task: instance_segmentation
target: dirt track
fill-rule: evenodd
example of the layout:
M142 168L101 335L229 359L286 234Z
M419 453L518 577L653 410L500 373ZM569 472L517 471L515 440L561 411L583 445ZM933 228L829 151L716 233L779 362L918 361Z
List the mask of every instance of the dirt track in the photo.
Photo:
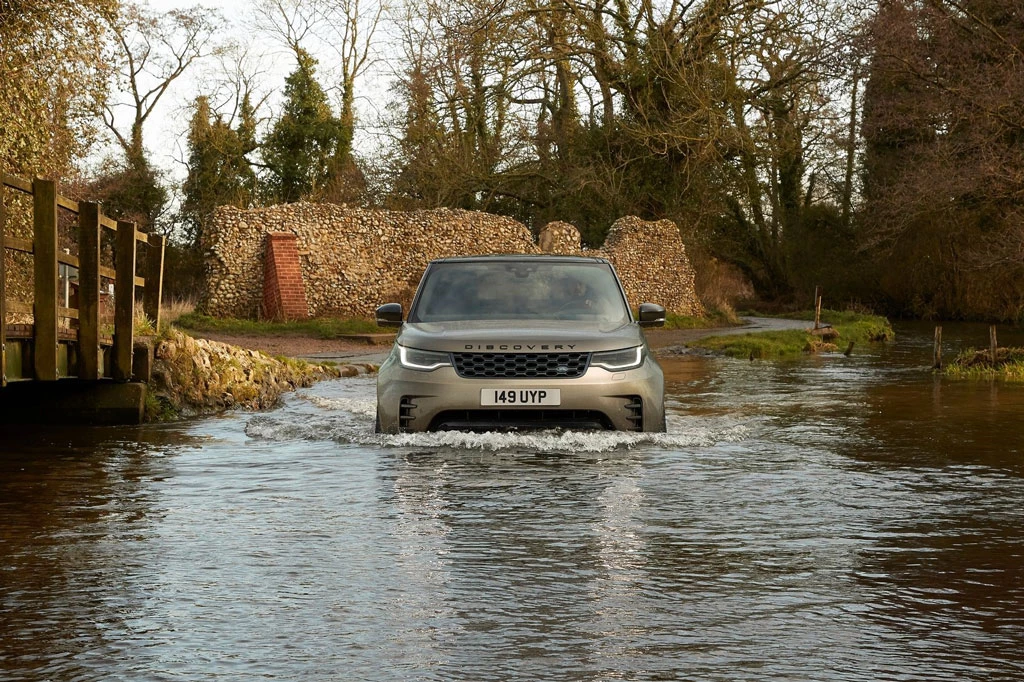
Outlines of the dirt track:
M341 357L381 352L386 352L388 345L372 345L365 342L359 342L336 339L326 339L292 334L272 335L240 335L188 330L191 336L217 341L249 349L264 351L273 356L304 357L328 355Z

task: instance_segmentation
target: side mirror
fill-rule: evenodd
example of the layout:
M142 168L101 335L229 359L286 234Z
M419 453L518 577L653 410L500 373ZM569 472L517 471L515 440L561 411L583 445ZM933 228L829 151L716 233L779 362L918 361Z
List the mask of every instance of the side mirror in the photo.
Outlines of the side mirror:
M403 312L402 305L398 303L387 303L376 308L376 322L379 326L386 327L398 327L402 325L403 321Z
M666 311L664 307L653 303L642 303L639 307L639 317L638 322L641 327L659 327L664 325L666 320Z

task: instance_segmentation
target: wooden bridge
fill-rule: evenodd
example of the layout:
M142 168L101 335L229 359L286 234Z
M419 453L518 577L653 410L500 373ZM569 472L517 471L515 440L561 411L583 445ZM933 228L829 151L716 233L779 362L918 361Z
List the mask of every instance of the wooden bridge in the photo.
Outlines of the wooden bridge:
M0 191L0 418L7 421L35 416L42 410L50 412L48 420L62 421L62 413L72 421L132 422L139 421L151 362L151 351L137 350L134 330L137 298L155 330L159 328L165 242L163 236L141 233L133 222L115 221L105 216L99 203L72 201L58 194L56 182L37 178L31 182L3 174ZM22 214L22 237L13 236L12 220L16 194L31 196L30 218ZM31 260L31 267L17 273L11 271L19 252L21 261Z

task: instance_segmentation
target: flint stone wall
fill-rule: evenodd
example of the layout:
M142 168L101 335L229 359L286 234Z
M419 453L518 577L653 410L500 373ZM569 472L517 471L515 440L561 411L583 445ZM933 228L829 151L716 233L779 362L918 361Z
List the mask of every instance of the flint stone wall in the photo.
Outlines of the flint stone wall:
M633 307L644 301L657 302L676 314L697 315L703 312L694 290L694 274L675 224L669 221L645 222L631 216L614 223L602 250L581 250L579 232L568 223L552 223L541 231L538 246L527 226L506 217L480 212L446 209L400 212L301 202L258 209L218 208L206 237L206 290L199 308L211 315L250 318L258 317L263 293L263 267L266 235L271 232L293 232L296 236L310 316L370 317L380 303L398 301L407 309L426 264L434 258L494 253L517 254L555 253L606 257L614 264Z

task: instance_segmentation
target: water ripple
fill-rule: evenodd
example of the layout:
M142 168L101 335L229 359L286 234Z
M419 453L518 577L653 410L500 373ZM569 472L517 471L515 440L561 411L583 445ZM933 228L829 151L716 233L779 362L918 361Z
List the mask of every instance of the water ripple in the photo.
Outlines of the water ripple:
M618 680L1024 680L1024 463L1024 434L1017 428L1024 392L1011 387L937 383L925 370L891 365L916 352L916 346L892 359L868 355L772 364L685 357L672 374L668 434L630 434L573 432L374 435L373 380L331 381L290 396L279 409L255 415L238 413L185 425L18 434L4 440L0 471L0 679L231 680Z

